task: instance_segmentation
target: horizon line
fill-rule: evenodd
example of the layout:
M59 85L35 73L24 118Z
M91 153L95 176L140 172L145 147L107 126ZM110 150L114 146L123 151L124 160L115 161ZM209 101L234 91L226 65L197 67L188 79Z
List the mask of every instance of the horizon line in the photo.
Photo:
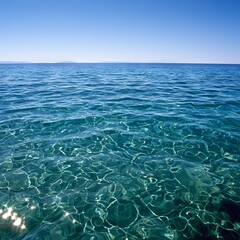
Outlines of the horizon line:
M223 63L215 62L217 63L207 62L155 62L147 61L149 62L139 61L99 61L87 62L89 61L84 62L72 61L66 61L48 62L40 62L22 61L0 61L0 64L187 64L212 65L240 65L240 63Z

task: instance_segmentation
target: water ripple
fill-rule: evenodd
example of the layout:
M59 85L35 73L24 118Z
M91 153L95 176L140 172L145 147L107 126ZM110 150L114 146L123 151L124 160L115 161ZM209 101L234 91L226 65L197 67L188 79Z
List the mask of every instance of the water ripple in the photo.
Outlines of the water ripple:
M10 65L0 65L0 173L0 239L12 240L47 239L159 239L167 240L196 239L239 239L240 207L240 175L239 171L240 153L240 69L239 65L110 64L32 64Z

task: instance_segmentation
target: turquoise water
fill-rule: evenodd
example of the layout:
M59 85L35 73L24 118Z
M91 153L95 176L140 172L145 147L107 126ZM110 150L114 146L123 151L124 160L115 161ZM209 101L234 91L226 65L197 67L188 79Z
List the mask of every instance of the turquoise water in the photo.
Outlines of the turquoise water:
M82 239L86 240L107 239L159 239L163 240L176 239L240 239L240 65L114 64L22 64L20 65L0 65L0 239L35 239Z

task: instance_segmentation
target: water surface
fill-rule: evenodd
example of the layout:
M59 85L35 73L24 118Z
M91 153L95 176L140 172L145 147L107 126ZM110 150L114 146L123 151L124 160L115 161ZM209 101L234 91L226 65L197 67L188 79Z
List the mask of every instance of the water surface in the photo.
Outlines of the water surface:
M0 65L0 239L8 240L53 239L108 239L149 239L173 240L192 239L240 239L240 65L108 64L21 64L19 65Z

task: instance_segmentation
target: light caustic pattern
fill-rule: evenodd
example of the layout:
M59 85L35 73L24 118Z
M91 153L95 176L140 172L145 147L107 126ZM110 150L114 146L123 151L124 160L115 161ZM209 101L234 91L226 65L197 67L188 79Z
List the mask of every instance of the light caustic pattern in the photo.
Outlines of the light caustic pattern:
M25 65L0 65L0 239L12 240L49 239L105 239L109 240L118 239L176 240L189 239L240 239L240 221L240 65L175 65L153 64L33 64Z

